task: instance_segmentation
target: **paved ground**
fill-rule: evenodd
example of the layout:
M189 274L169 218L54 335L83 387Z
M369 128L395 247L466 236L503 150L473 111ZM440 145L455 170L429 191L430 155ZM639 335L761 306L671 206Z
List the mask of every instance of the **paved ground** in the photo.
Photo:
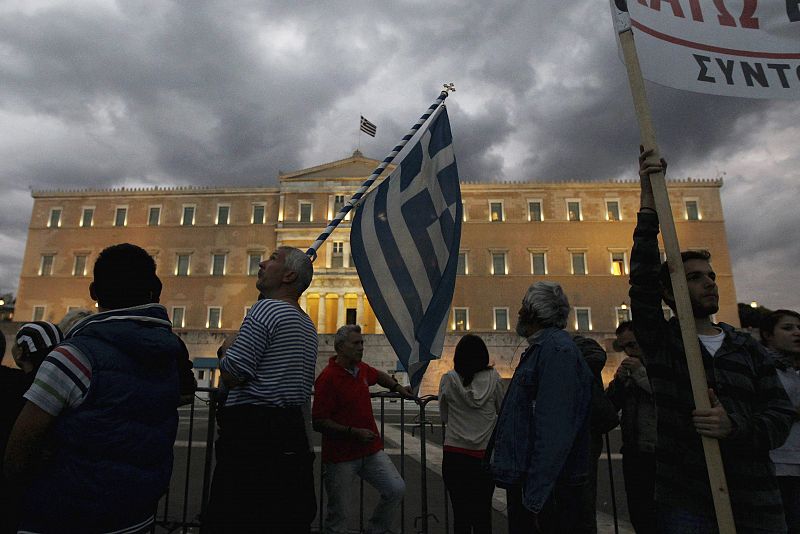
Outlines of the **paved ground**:
M452 531L452 511L444 505L446 498L441 476L441 451L442 431L435 402L430 403L425 409L425 459L421 455L420 408L412 403L406 403L401 418L401 407L398 401L383 400L375 399L373 403L374 412L384 435L386 450L406 480L407 492L403 512L403 533L427 532L431 534L445 534ZM190 421L191 407L181 408L181 421L175 451L175 466L170 494L160 504L157 519L165 525L156 529L157 533L176 532L198 533L197 527L180 527L185 522L197 524L200 512L204 473L205 447L208 429L208 408L199 400L195 404L194 423ZM608 463L604 452L599 469L598 496L598 533L615 533ZM611 470L615 484L619 531L624 534L633 533L628 520L619 454L611 454ZM366 486L354 502L352 531L357 534L360 520L359 510L364 509L368 515L377 498L371 487ZM494 511L494 530L495 534L507 532L506 505L503 490L497 490L493 504ZM619 450L619 432L611 432L612 451ZM427 492L427 531L423 521L423 495ZM315 466L318 497L320 481L319 461ZM312 440L317 452L320 443L319 434L313 433ZM319 516L313 525L319 526ZM401 456L401 447L407 452Z

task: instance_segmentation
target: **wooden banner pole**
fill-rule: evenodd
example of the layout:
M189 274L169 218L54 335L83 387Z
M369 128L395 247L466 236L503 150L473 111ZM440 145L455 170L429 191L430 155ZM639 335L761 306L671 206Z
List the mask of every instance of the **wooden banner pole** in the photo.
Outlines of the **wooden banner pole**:
M711 409L707 381L701 353L682 260L664 173L650 174L654 197L670 271L673 291L689 371L694 402L697 409ZM657 162L660 157L641 70L632 31L628 29L619 33L620 42L623 53L644 150L653 149L652 159ZM718 440L701 436L717 520L720 534L736 534L726 480Z

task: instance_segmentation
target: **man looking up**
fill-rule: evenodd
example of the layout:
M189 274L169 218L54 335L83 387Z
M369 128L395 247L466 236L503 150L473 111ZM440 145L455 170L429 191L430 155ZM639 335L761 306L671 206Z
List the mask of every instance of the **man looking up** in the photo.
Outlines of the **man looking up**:
M366 534L380 534L392 531L405 490L405 484L383 448L372 410L369 386L377 384L399 394L404 398L414 398L410 388L401 386L393 377L362 362L364 343L360 326L346 325L339 328L334 339L335 355L316 380L312 416L314 429L322 433L322 460L328 505L325 526L325 533L337 534L349 532L347 509L351 500L353 480L357 475L374 487L381 495L366 528Z
M157 277L155 262L144 249L127 243L108 247L100 253L94 266L90 294L98 304L99 312L86 318L71 328L64 342L47 355L25 397L27 401L13 429L6 452L5 469L10 478L30 482L22 499L20 531L36 533L70 533L141 532L151 525L156 504L168 487L173 465L173 447L178 425L179 382L178 362L185 354L183 344L173 332L164 306L156 304L161 285ZM50 457L44 462L41 454L46 442Z
M667 264L661 265L657 238L659 226L649 174L665 171L666 162L652 163L648 159L652 152L642 150L640 161L641 204L631 258L630 293L635 337L642 349L657 408L656 483L655 496L659 527L663 533L709 533L718 531L700 435L718 439L728 485L737 532L781 533L786 529L776 477L768 452L785 441L795 414L771 362L755 340L724 323L714 324L711 316L719 310L716 277L707 251L688 251L681 254L709 389L710 409L695 409L688 369L678 319L665 321L661 306L662 298L674 311L675 301Z
M521 357L510 384L487 451L493 476L498 486L507 489L509 534L551 533L574 532L587 481L590 449L589 413L591 401L593 376L578 347L564 330L570 309L569 303L560 285L552 282L537 282L529 287L522 301L516 331L530 344Z
M309 257L297 248L279 246L260 266L256 287L264 298L255 303L246 316L236 338L220 362L222 380L230 390L225 402L224 423L219 429L218 452L208 516L204 520L208 532L251 532L284 534L307 533L316 513L313 473L313 453L310 449L302 409L311 397L318 346L317 332L312 321L299 306L298 299L311 283L314 271Z

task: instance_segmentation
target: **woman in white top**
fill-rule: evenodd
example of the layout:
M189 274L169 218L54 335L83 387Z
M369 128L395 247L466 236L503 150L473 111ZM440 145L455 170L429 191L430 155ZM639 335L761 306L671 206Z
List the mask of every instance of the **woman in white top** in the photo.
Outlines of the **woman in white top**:
M800 313L789 310L777 310L765 316L760 325L760 332L763 343L772 353L779 378L797 413L788 438L782 446L769 452L775 466L782 497L789 534L800 534Z
M491 476L482 466L482 460L501 406L504 392L500 376L489 364L489 355L486 345L479 336L468 334L460 339L455 349L454 364L455 369L443 375L439 388L440 415L446 425L442 469L444 482L450 496L454 514L454 534L483 534L491 532L491 502L494 486Z

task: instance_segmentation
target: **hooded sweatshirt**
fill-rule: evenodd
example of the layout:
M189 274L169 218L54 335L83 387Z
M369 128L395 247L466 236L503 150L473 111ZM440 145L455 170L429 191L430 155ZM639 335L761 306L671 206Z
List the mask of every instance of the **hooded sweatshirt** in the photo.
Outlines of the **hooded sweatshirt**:
M502 404L504 389L499 375L495 369L491 368L477 372L471 383L465 387L462 379L454 369L442 376L439 389L440 416L447 426L444 443L445 448L465 449L472 451L481 451L485 450Z

